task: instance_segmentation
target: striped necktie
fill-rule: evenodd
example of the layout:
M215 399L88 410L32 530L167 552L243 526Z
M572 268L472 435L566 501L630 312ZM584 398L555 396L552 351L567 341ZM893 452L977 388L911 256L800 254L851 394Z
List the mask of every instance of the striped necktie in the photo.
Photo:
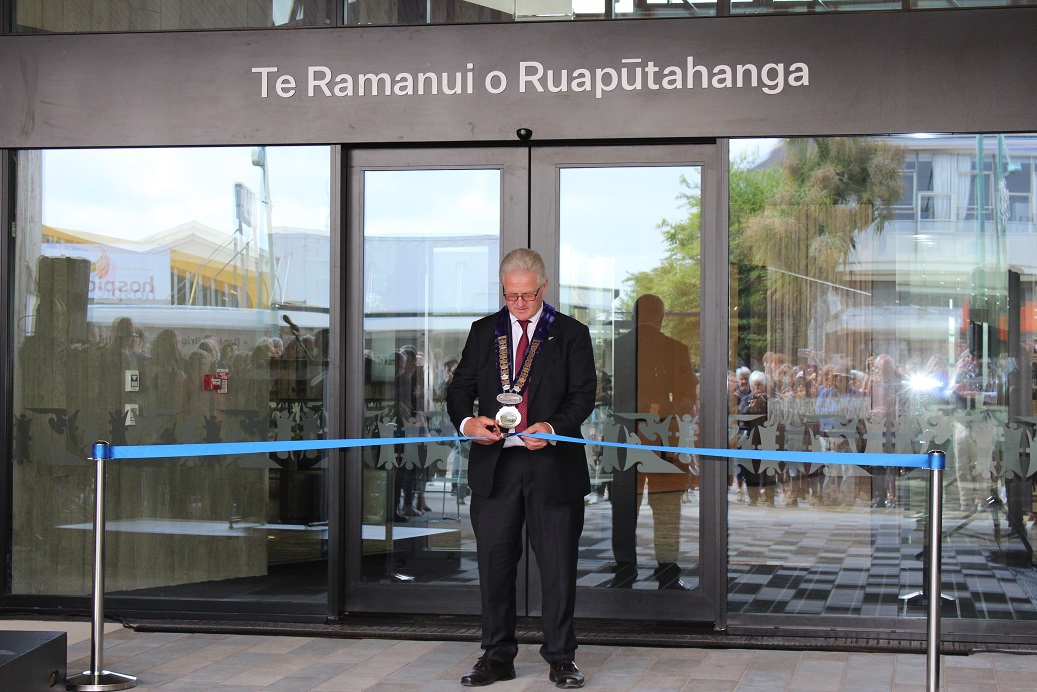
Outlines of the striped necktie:
M517 345L516 349L514 378L517 379L522 367L529 344L528 331L528 327L530 320L518 320L522 333ZM521 416L521 420L519 424L516 428L516 432L520 432L528 426L527 412L528 408L528 396L524 395L517 407Z

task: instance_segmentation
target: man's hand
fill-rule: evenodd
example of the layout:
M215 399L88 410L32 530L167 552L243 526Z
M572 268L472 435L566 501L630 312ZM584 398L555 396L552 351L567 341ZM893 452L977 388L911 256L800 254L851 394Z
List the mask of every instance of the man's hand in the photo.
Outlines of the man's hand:
M538 450L543 448L549 444L549 440L534 438L523 436L521 439L527 448L531 450ZM533 424L526 428L524 432L529 434L538 433L544 433L553 434L553 429L547 424L542 422Z
M469 419L465 424L462 433L464 436L474 438L475 443L485 445L491 445L496 443L502 439L495 420L484 416L477 416Z

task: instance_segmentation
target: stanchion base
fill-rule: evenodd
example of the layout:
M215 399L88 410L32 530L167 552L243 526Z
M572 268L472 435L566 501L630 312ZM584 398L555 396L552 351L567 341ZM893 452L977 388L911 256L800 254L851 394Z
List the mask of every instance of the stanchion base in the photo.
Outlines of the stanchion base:
M80 674L71 676L66 679L66 690L84 692L106 692L133 688L138 684L135 677L105 670L99 673L87 671Z
M898 596L899 600L907 602L924 599L925 595L924 591L919 590L914 592L909 593ZM953 597L943 593L940 594L941 599L944 604L953 603L957 600Z

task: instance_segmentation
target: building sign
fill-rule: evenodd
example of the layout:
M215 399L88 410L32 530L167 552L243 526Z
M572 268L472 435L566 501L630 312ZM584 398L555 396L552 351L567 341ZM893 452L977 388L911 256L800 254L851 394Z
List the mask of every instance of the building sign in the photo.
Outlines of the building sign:
M1035 128L1037 81L1032 78L1037 7L1035 9L868 13L619 21L329 28L92 35L16 35L0 37L0 147L219 145L515 141L518 128L531 129L534 141L878 134L928 132L1029 131Z
M170 258L167 250L154 253L141 253L105 245L87 244L46 244L42 244L42 255L54 257L83 257L91 261L88 298L93 304L112 303L152 303L169 304L171 296L170 283Z
M630 91L740 89L759 88L764 94L781 94L785 87L809 86L809 67L804 63L793 63L786 72L785 63L748 64L707 66L695 63L694 57L688 56L685 64L661 66L652 61L639 58L623 58L619 67L547 68L539 61L523 61L519 63L510 82L508 74L499 70L477 74L474 63L466 63L464 71L438 73L419 71L396 73L335 73L327 66L308 66L305 79L281 73L278 67L253 67L252 72L260 75L259 90L261 98L396 96L472 95L478 92L496 96L509 90L509 84L520 93L591 94L598 99L615 90Z

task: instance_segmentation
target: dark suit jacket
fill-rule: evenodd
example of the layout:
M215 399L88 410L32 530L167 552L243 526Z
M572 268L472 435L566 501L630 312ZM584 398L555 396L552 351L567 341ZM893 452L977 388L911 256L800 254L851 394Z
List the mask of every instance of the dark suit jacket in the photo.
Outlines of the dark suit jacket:
M593 410L597 384L589 328L572 318L558 312L556 318L534 363L526 393L528 400L528 423L545 422L552 426L556 434L571 437L582 437L580 426ZM463 420L474 414L494 418L502 405L495 399L500 391L494 331L500 312L474 322L447 394L448 414L459 431ZM534 452L537 487L543 489L545 501L551 503L570 502L581 498L590 492L586 453L583 444L558 442ZM472 443L469 457L468 484L474 494L489 497L493 490L495 464L504 446L501 442L490 446Z

